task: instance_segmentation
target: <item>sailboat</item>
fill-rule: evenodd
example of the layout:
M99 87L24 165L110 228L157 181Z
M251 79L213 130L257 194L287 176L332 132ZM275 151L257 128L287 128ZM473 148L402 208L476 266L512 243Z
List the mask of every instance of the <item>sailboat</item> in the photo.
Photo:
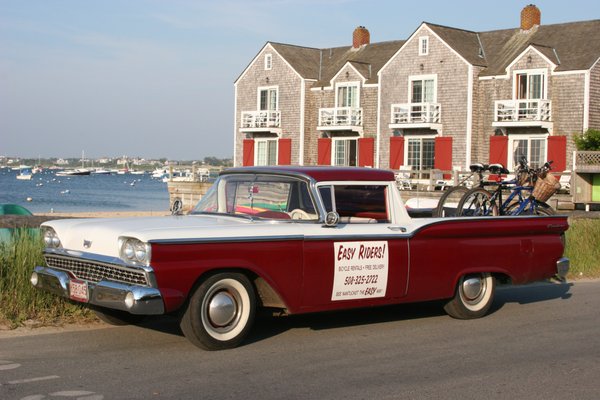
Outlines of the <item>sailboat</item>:
M85 168L84 163L85 162L84 151L82 151L82 167L80 168L64 170L56 173L56 176L69 176L86 175L90 175L92 170Z

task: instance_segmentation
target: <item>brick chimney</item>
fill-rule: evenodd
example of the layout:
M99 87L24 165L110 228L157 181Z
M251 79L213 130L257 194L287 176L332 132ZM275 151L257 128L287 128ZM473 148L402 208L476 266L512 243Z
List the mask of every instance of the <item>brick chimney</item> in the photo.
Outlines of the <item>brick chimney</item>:
M526 31L530 30L535 26L539 26L541 23L541 12L534 4L529 4L522 9L521 14L521 30Z
M370 44L370 34L368 30L363 26L358 26L353 32L353 48L356 49L360 48L361 46Z

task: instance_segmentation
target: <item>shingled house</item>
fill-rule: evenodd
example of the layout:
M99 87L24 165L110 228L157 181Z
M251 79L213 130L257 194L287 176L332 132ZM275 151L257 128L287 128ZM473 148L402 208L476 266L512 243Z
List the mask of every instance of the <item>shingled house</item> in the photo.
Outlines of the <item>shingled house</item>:
M407 40L371 43L369 32L362 26L353 31L353 46L325 49L317 49L268 42L235 82L235 165L273 165L277 164L320 165L355 165L397 169L410 167L419 171L434 168L445 170L465 168L472 162L500 162L511 168L520 156L526 156L534 166L552 158L555 170L564 170L570 163L572 144L570 134L600 127L600 20L541 26L541 13L537 7L530 5L522 10L520 28L485 32L474 32L423 22Z

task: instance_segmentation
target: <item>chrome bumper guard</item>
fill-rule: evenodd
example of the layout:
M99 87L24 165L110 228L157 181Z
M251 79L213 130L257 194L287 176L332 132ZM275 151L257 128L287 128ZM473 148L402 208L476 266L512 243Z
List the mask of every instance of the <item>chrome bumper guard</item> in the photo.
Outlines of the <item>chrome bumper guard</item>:
M564 257L559 259L556 263L556 269L557 271L556 278L562 282L566 282L566 277L569 271L570 267L570 261L568 258Z
M88 303L97 306L120 310L139 315L157 315L164 314L164 305L161 293L158 289L154 288L123 284L104 280L97 283L87 282L89 298ZM66 272L42 266L36 266L31 277L31 282L34 287L43 290L59 295L66 298L70 298L69 283L71 279L70 275Z

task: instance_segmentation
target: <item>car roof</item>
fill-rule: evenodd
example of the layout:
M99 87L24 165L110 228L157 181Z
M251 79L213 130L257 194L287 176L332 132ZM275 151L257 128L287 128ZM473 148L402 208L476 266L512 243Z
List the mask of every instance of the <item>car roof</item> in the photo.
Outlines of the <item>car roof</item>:
M342 167L320 166L267 166L263 167L241 167L228 169L220 173L222 175L244 173L261 173L290 175L307 177L312 179L317 182L328 181L384 181L386 182L395 180L393 171L388 170L360 167Z

